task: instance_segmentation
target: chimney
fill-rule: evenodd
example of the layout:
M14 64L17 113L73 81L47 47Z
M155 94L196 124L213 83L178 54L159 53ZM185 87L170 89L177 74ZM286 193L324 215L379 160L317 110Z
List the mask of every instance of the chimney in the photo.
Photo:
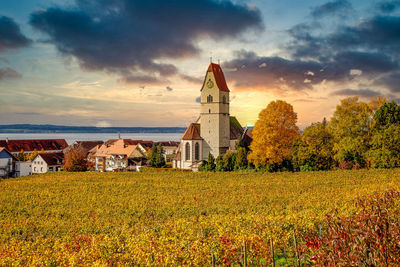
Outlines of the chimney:
M6 138L6 142L8 145L9 140L7 136Z
M121 139L121 136L119 131L118 134L118 139Z

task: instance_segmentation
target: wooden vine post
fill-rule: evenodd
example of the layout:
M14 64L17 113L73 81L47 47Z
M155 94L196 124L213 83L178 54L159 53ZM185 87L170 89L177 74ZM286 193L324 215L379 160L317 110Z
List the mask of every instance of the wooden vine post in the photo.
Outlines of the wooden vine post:
M296 259L296 266L300 266L300 263L299 256L297 247L296 234L294 229L293 234L293 239L295 251Z
M270 238L271 255L272 261L272 266L275 267L274 252L273 242L273 238Z

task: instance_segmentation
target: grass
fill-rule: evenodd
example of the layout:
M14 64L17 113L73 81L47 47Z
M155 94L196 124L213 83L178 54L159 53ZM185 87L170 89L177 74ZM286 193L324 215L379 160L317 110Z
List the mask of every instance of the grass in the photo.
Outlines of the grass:
M367 197L373 193L391 189L400 190L400 169L294 173L198 173L171 171L136 173L50 173L0 181L0 265L66 265L161 264L184 265L188 264L199 265L210 264L210 255L215 254L217 264L235 263L242 260L241 248L244 241L248 246L248 262L255 265L269 261L269 238L273 237L278 265L285 265L285 259L280 252L285 248L291 250L293 230L301 231L317 229L324 219L325 215L335 209L341 214L352 214L357 210L352 203L354 199Z

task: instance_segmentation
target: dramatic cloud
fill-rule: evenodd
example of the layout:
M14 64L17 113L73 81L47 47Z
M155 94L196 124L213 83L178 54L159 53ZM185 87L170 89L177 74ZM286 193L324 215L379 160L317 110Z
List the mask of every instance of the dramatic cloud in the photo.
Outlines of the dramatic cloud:
M14 21L13 19L4 16L0 16L0 52L9 49L17 48L27 46L31 43L31 40L26 37L21 33L20 28Z
M340 90L332 92L331 95L344 96L359 96L368 98L373 97L380 96L383 94L379 92L369 89L342 89L344 90Z
M72 8L65 8L55 7L33 13L30 22L33 27L47 34L50 38L49 42L53 43L59 51L65 55L74 56L79 60L82 68L90 70L103 70L119 74L128 82L156 82L162 77L167 77L177 74L177 69L173 65L160 63L163 59L174 58L181 58L195 55L200 52L194 41L202 37L208 37L218 39L238 36L242 32L251 28L263 28L260 10L228 1L201 0L197 1L178 0L174 1L154 0L141 0L137 1L121 0L76 0L76 6Z
M296 25L287 31L291 39L287 43L282 45L281 53L287 57L264 57L248 51L237 52L234 59L225 63L223 67L233 71L227 72L227 76L236 82L236 88L246 90L256 90L273 91L277 93L284 93L290 91L313 90L315 86L325 82L335 82L343 88L343 84L350 82L363 82L385 87L392 92L399 92L400 54L400 17L392 15L376 15L350 25L342 24L334 28L324 28L323 24L315 21L304 22ZM313 9L311 13L313 17L323 17L329 14L339 12L344 9L352 10L350 3L346 1L333 1ZM357 92L363 95L373 95L373 90L363 90L339 91L343 94L347 93L352 94ZM392 1L393 6L397 3Z
M203 79L205 78L194 77L187 75L182 74L180 77L185 80L192 83L196 84L200 84L203 83Z
M381 2L377 4L377 7L381 12L388 13L394 12L396 9L400 7L400 1L398 0L395 0L391 1L387 1Z
M375 80L375 84L378 85L384 86L388 88L394 93L400 93L400 69L399 71L387 74L387 75L382 76Z
M254 53L254 52L243 51L236 52L236 58L233 60L225 62L223 68L236 70L225 72L228 79L236 82L236 88L241 89L249 89L247 88L266 90L285 90L288 88L292 88L296 90L310 89L313 83L321 83L325 75L311 75L311 73L320 73L320 71L323 67L323 65L314 61L305 61L289 60L279 57L261 57ZM306 79L311 82L305 82Z
M348 1L344 0L339 0L335 1L329 2L319 6L312 9L311 14L314 18L319 18L324 16L333 15L345 16L352 8L352 6Z
M22 78L22 75L13 69L7 67L5 68L0 68L0 82L1 80L12 79L18 79Z

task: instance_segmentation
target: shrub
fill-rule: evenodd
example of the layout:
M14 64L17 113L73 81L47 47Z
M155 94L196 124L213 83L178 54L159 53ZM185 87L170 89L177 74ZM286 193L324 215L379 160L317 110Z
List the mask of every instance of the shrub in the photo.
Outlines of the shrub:
M326 220L327 221L326 230L321 237L315 234L308 234L304 237L306 249L309 251L309 260L320 266L331 266L335 265L346 266L398 266L400 263L400 219L398 215L398 204L400 200L400 193L392 190L376 196L372 199L360 200L356 201L356 207L361 210L353 216L345 217L340 217L335 214L327 215Z

